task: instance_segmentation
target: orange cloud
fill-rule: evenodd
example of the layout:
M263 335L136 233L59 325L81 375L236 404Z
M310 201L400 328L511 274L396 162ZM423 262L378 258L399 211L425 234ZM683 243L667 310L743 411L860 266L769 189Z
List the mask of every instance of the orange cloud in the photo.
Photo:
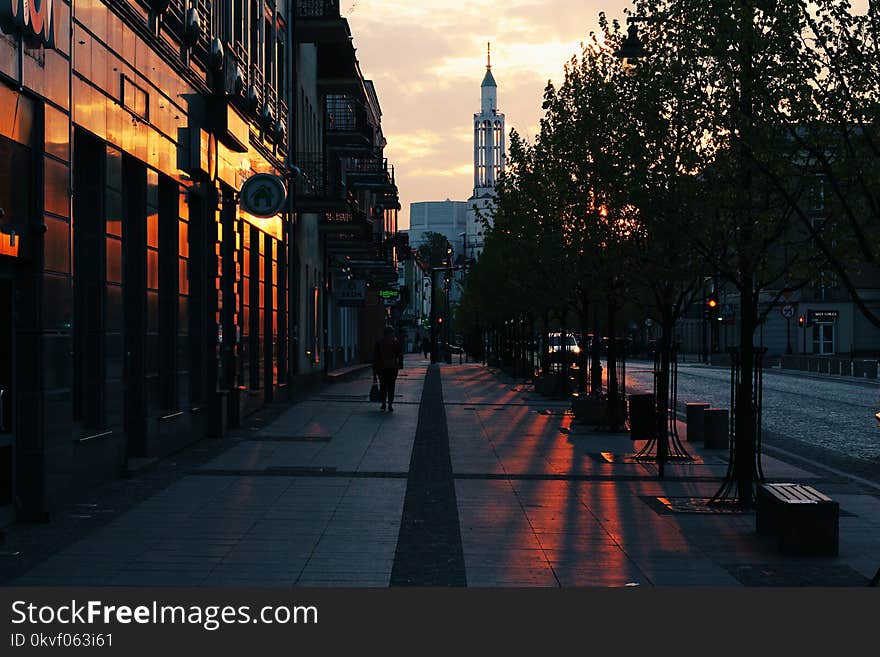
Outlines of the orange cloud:
M623 9L631 4L625 0L506 0L464 1L453 5L446 0L341 0L341 12L349 19L363 73L375 81L383 112L383 130L388 140L387 157L395 164L402 205L401 227L407 227L410 202L451 198L465 201L472 193L472 117L479 109L481 81L484 73L486 41L493 43L493 71L499 86L499 109L507 115L507 127L531 137L538 127L543 89L548 79L560 80L565 62L578 51L590 32L598 29L598 11L623 20Z

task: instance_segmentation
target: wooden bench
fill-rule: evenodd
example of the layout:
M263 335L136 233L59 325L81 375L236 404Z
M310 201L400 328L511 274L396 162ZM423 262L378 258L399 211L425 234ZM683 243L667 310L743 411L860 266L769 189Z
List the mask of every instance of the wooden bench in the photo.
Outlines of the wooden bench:
M813 487L794 483L761 484L756 501L756 528L759 535L774 535L778 537L780 553L788 555L811 556L838 556L839 504Z

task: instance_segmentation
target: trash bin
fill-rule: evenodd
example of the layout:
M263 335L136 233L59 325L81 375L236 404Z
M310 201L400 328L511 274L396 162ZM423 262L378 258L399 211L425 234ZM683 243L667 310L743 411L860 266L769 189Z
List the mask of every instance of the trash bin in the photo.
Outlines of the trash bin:
M708 449L724 449L729 448L730 433L729 428L729 413L727 409L713 408L708 408L703 411L703 433L704 447Z
M648 393L630 394L629 397L630 438L633 440L648 440L654 437L655 433L654 399L653 394Z
M686 437L689 442L702 442L704 433L703 429L704 421L704 410L710 408L711 404L703 402L691 402L686 404L686 418L687 430Z

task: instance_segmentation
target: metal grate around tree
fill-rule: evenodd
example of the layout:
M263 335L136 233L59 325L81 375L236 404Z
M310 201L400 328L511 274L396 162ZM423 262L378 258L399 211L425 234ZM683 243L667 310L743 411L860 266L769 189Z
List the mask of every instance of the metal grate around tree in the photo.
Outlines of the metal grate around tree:
M647 461L656 461L662 465L666 460L685 461L693 461L693 456L685 449L678 432L676 410L678 406L677 394L678 384L678 366L679 344L675 343L671 348L669 355L669 370L664 374L662 366L662 350L655 345L653 351L654 358L653 373L653 389L655 404L655 418L665 414L665 421L666 429L663 435L658 435L656 429L640 451L635 454L634 458ZM660 399L658 392L663 376L667 377L665 399Z
M730 425L729 458L727 471L719 489L708 502L708 504L731 504L740 498L735 470L737 449L736 428L736 411L738 400L738 391L741 381L740 347L733 347L728 349L731 361ZM763 388L763 366L767 347L753 347L752 380L752 402L755 420L755 454L753 463L751 480L753 489L748 498L755 499L758 488L765 480L762 464L762 410Z
M626 431L626 369L628 338L622 337L614 338L614 349L610 350L611 343L610 338L606 337L602 341L605 350L606 360L606 384L604 393L607 403L606 417L598 429L613 432ZM615 383L617 403L616 407L612 402L611 395L612 379Z

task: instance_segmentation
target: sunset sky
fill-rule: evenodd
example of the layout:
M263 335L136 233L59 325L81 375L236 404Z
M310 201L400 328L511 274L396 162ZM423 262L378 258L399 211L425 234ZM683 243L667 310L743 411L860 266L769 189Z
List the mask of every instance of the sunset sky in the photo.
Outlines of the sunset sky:
M341 11L349 20L363 74L375 82L383 112L383 127L388 143L386 155L395 166L402 207L400 228L409 227L409 203L426 200L466 200L473 191L473 114L479 110L480 86L485 70L486 43L491 40L493 72L499 88L499 109L506 114L507 126L531 137L538 129L542 91L548 79L560 80L565 62L581 49L579 44L596 28L599 10L622 21L629 0L488 0L481 2L466 0L456 4L441 0L341 0Z

